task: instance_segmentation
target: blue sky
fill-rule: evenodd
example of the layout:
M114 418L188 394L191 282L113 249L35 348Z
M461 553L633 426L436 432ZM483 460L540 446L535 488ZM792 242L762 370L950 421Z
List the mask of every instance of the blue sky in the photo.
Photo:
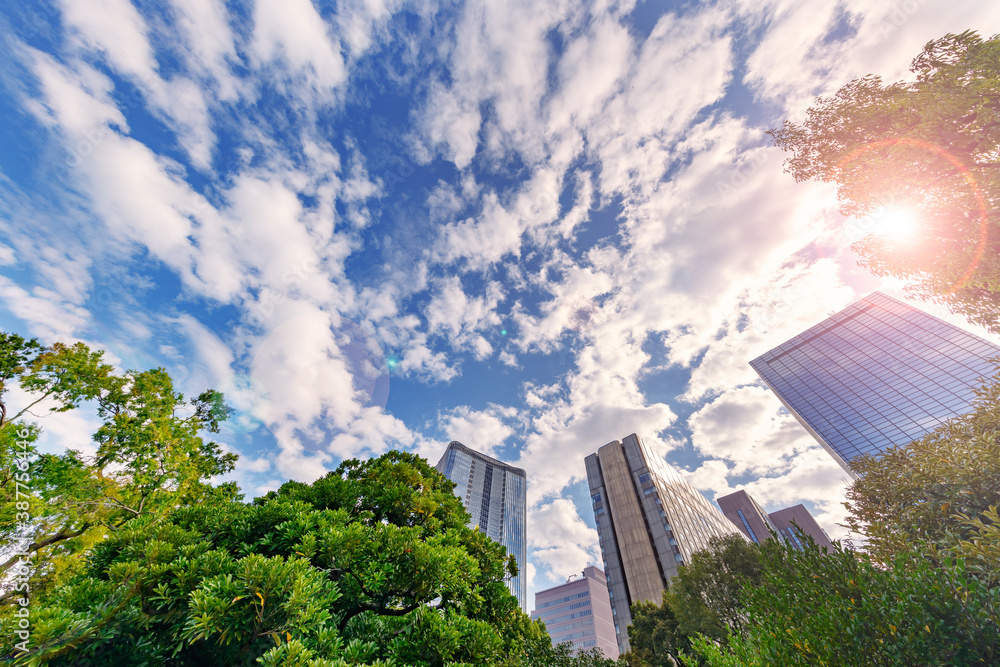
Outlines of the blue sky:
M166 367L189 396L216 386L239 411L220 440L242 456L234 477L251 497L291 479L311 481L345 458L404 448L436 461L452 438L525 467L529 476L529 575L535 590L601 559L585 487L583 457L605 443L637 431L711 498L745 487L769 510L805 501L832 535L841 535L844 475L758 381L746 362L876 287L898 294L899 284L876 280L857 269L849 246L869 223L843 220L829 186L794 183L763 133L787 117L801 118L812 99L869 72L900 79L924 42L952 31L1000 32L1000 7L993 3L916 0L669 2L438 2L266 0L243 3L213 0L8 2L0 12L0 87L0 326L50 342L80 340L104 350L122 368ZM82 412L43 417L47 448L91 448L92 416Z

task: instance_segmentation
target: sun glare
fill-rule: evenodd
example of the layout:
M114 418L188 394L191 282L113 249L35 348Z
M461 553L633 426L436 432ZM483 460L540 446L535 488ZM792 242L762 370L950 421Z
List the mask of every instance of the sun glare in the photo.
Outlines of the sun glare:
M896 242L911 242L916 240L920 226L917 214L910 209L902 207L886 207L873 216L875 223L874 233Z

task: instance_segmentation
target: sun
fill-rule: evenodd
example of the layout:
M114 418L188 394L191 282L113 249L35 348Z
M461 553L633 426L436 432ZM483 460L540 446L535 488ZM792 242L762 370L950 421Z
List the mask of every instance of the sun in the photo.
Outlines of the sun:
M908 243L916 240L920 229L920 218L912 209L905 207L889 206L881 209L872 215L875 224L872 232L894 242Z

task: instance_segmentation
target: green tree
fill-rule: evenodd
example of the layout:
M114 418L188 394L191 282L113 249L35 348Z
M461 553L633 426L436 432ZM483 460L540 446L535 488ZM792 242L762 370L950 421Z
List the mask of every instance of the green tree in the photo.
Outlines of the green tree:
M692 638L703 635L717 641L724 641L729 632L740 632L746 620L743 598L744 584L759 585L764 574L758 545L749 542L741 535L733 534L725 537L713 537L706 548L693 554L689 563L681 566L663 596L663 603L642 602L632 605L633 622L628 629L631 648L628 658L631 664L653 667L663 667L679 664L680 655L690 647Z
M662 604L640 601L631 606L632 622L627 628L631 649L624 656L630 667L677 667L681 652L690 646L690 638L678 631L678 622L670 606L668 594L664 591Z
M706 664L715 667L826 665L867 667L905 665L995 665L1000 658L1000 590L987 587L967 571L962 561L946 560L936 567L925 559L901 555L888 565L875 565L867 556L843 549L839 544L825 554L810 540L803 552L792 550L771 541L762 546L763 585L745 585L743 593L747 621L739 633L730 631L724 644L703 636L692 641L699 656L685 659L688 665Z
M570 658L565 647L553 648L542 623L529 620L504 584L511 571L505 548L466 526L469 516L452 492L455 485L414 454L391 452L371 461L348 461L312 485L291 482L249 504L227 498L175 508L159 521L153 514L134 518L91 550L84 571L33 608L30 651L17 660L26 664L148 664L167 660L173 665L299 665L318 667L349 664L434 666L501 665L508 667L608 665L593 656Z
M31 588L36 594L55 585L81 566L80 554L134 518L218 496L230 497L238 492L234 484L212 487L209 479L232 470L237 457L200 437L203 431L214 433L229 413L219 392L207 391L189 403L173 389L170 377L162 370L117 372L103 361L103 352L90 350L85 344L45 346L14 334L0 333L0 539L7 557L0 565L0 576L23 562L31 562ZM40 453L35 446L41 428L28 418L44 419L43 409L60 412L76 409L86 402L96 405L102 424L94 436L98 454L91 458L71 449L61 454ZM16 411L8 410L7 393L15 383L27 394L27 402ZM7 586L0 596L0 603L10 603L18 592ZM10 555L13 550L29 555Z
M910 281L906 290L919 298L947 304L952 311L1000 334L1000 35L984 41L972 30L930 41L912 63L913 80L887 84L874 74L852 81L831 97L818 99L801 125L788 121L769 133L777 146L792 153L785 166L797 181L814 180L837 182L842 214L864 219L886 208L905 207L920 213L919 241L903 242L881 233L868 234L854 245L862 265L878 276L894 276Z
M745 619L741 594L743 585L747 582L758 585L762 576L761 554L757 545L734 533L725 537L712 537L707 547L693 555L689 563L679 568L677 576L671 581L667 596L668 602L677 619L679 633L690 637L699 633L716 638L724 638L727 627L739 632Z
M853 531L866 536L866 550L876 561L887 564L900 554L918 552L929 555L933 563L948 555L965 556L962 545L995 521L987 513L991 506L1000 505L1000 377L999 373L977 388L973 411L950 420L921 439L904 446L891 448L878 457L862 457L851 463L861 477L847 491L848 524ZM988 565L980 569L983 576L997 579L997 569ZM978 558L972 557L968 567L977 568Z

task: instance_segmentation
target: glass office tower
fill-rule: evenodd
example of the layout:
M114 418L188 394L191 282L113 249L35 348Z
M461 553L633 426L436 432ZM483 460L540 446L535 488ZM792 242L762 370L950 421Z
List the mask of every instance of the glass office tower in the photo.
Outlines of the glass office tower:
M470 526L479 528L490 538L503 545L516 561L519 573L507 582L508 587L517 599L521 608L527 613L526 534L526 475L524 470L501 462L469 448L456 440L449 444L436 469L456 484L454 493L461 498L466 509L471 515Z
M1000 355L1000 346L972 334L877 291L750 362L752 367L796 418L852 477L857 477L848 464L860 454L878 454L889 447L907 444L931 431L952 417L971 411L979 378L991 376L995 369L989 358Z
M634 433L620 441L612 441L585 458L585 463L599 541L602 552L617 640L620 653L628 652L630 646L627 631L632 619L629 607L635 602L647 600L661 605L663 592L682 564L689 561L694 553L706 547L711 537L741 534L722 513Z

